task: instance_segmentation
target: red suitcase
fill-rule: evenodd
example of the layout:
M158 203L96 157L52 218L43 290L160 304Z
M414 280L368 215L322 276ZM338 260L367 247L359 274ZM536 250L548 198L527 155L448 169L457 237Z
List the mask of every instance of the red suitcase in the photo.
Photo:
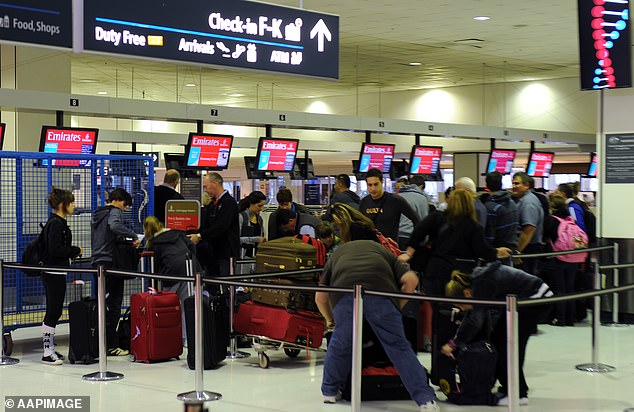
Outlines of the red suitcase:
M179 357L182 353L182 330L181 309L178 296L172 292L145 292L131 295L130 301L131 331L130 351L137 361L146 362L166 360Z
M324 332L324 321L322 317L310 312L299 312L291 313L283 308L257 304L252 302L247 302L240 305L234 316L234 330L244 334L262 336L275 340L291 343L295 343L318 349L321 346Z

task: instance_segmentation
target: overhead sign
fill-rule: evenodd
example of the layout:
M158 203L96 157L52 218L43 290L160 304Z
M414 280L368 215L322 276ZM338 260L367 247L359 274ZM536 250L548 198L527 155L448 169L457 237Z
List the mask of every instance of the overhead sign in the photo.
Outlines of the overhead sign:
M10 0L0 2L0 40L6 41L72 48L72 0Z
M180 1L128 0L90 1L84 3L84 49L94 51L262 70L338 79L339 53L339 20L337 16L243 0L184 0Z

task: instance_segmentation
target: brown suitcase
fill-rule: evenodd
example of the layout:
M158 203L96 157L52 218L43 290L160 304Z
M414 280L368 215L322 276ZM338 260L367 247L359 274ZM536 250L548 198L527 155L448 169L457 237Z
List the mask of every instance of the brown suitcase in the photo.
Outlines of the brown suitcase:
M266 273L270 272L308 269L316 267L317 261L317 248L292 237L284 237L260 244L255 257L256 263L256 273ZM312 275L308 276L312 279Z
M291 311L302 311L319 312L315 302L315 292L297 291L262 288L254 288L251 292L251 299L253 302L260 303L272 306L281 307ZM296 284L304 286L309 284L300 282L294 282L287 279L275 279L270 283L285 284Z

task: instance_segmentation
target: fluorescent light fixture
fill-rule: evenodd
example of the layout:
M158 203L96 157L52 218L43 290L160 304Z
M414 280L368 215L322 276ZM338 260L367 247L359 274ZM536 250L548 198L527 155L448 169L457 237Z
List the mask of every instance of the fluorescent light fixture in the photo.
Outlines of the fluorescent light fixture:
M102 95L106 95L109 93L106 91L98 91L97 94Z
M194 87L197 85L193 83L187 83L186 82L185 87Z
M411 62L407 64L410 66L420 66L423 64L419 62Z
M245 94L237 93L231 93L226 95L229 97L243 97L244 95Z
M82 83L97 83L97 80L91 79L81 79L77 82Z
M485 21L490 20L491 17L489 16L477 16L473 18L474 20L481 21Z

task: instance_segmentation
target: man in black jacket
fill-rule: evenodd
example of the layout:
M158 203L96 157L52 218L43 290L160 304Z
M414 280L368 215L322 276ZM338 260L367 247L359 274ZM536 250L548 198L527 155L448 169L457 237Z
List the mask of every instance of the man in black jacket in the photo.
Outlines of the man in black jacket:
M180 179L180 175L178 171L174 169L167 170L161 185L154 187L154 214L161 223L165 224L165 209L167 201L172 200L181 200L185 198L180 193L175 190L179 183Z
M346 174L338 174L335 179L334 189L328 209L323 219L327 221L331 221L331 212L332 206L336 203L344 203L358 210L360 201L360 197L349 189L351 184L349 176Z
M405 215L416 226L420 220L418 215L412 209L405 199L397 195L384 191L382 186L383 182L383 175L379 169L371 168L366 175L366 179L369 195L364 197L360 202L359 211L373 221L377 229L385 236L397 241L400 218L401 215Z
M496 171L486 174L486 185L490 192L490 195L484 204L487 210L487 216L485 230L485 237L493 247L507 247L513 250L517 249L518 242L519 212L517 206L512 198L511 193L502 189L502 174Z
M230 258L240 256L238 205L234 198L224 189L222 176L215 172L211 172L203 177L203 190L216 200L209 204L209 210L199 232L188 236L196 244L202 241L208 243L210 256L207 262L207 276L225 276L230 274Z

